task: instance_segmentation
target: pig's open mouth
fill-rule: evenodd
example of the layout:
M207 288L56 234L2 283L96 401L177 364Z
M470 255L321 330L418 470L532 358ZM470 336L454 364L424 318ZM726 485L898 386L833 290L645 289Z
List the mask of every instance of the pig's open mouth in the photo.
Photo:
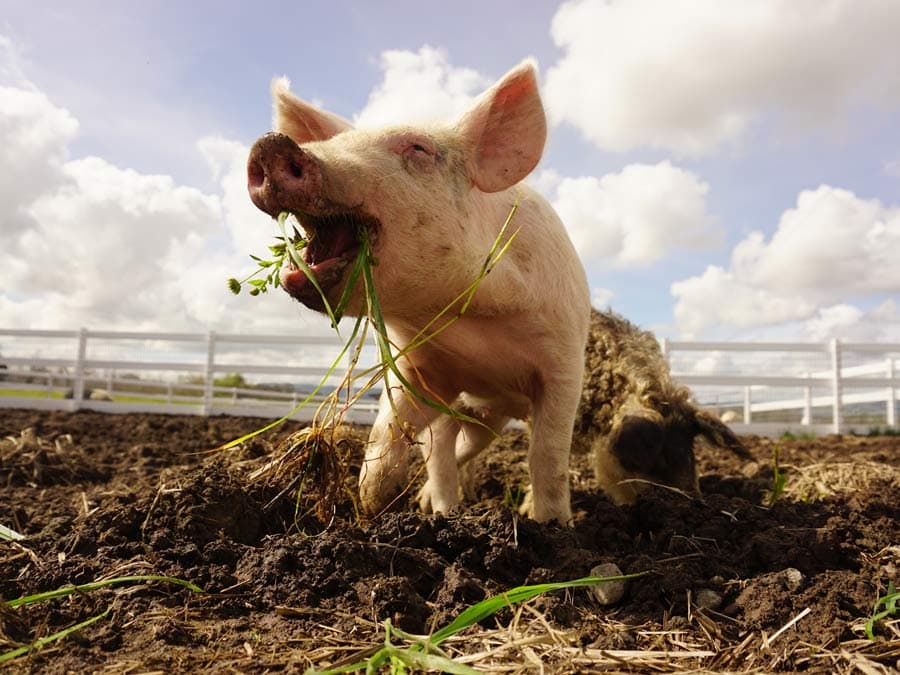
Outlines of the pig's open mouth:
M360 233L363 228L367 232L370 244L374 242L377 232L378 221L373 217L356 212L316 216L293 212L309 243L300 253L329 302L333 303L336 299L331 296L330 291L340 284L347 270L353 263L360 249ZM307 277L305 272L292 263L281 272L281 285L293 297L312 309L323 312L325 307L319 292Z

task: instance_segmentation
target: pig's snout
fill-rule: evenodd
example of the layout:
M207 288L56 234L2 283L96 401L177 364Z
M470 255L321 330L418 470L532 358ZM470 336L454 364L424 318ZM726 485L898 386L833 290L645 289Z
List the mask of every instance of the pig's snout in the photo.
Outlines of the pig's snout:
M248 188L252 201L258 208L275 218L281 211L306 210L319 191L321 184L321 172L317 164L310 154L297 145L290 137L279 133L270 133L258 139L251 149L247 164Z

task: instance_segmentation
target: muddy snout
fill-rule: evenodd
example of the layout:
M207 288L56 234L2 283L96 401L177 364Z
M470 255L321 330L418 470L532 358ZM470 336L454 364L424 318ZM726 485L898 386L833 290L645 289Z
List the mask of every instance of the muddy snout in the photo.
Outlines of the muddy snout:
M321 191L322 173L315 159L288 136L280 133L269 133L257 140L249 154L247 168L248 191L253 202L258 208L274 217L283 211L307 211L315 197Z

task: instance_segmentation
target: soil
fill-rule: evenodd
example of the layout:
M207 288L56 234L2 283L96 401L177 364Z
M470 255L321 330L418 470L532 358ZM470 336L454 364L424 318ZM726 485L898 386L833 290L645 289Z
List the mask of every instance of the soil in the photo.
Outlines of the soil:
M616 507L596 488L587 456L572 458L574 527L543 525L518 516L512 505L526 481L524 432L508 430L472 469L468 504L447 515L423 515L414 508L415 484L395 510L366 521L357 515L353 498L365 430L351 430L330 448L341 469L327 476L312 451L299 452L293 465L264 470L280 442L301 427L292 422L230 450L209 451L260 426L258 419L0 410L0 439L35 431L30 446L19 448L10 440L0 454L0 523L26 536L20 543L0 541L0 598L6 599L117 576L153 574L181 578L206 590L201 594L169 583L133 583L0 611L0 654L110 610L102 620L7 664L15 672L296 672L358 660L384 643L384 620L412 634L434 631L479 600L517 585L583 578L598 564L614 563L625 573L648 572L629 582L623 599L604 607L585 589L541 595L522 607L505 608L445 644L450 655L476 668L505 672L835 671L892 672L900 658L900 621L888 619L875 625L876 640L866 639L863 626L890 582L900 586L900 437L743 438L754 460L699 449L697 460L703 499L653 487L632 506ZM775 449L786 481L785 492L770 504ZM319 492L315 481L337 480L344 489Z

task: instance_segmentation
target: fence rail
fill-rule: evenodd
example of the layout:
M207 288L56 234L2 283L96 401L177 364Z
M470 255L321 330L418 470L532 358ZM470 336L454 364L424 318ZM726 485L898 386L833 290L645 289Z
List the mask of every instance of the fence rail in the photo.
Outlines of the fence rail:
M336 337L232 334L228 333L175 333L78 330L25 330L0 328L0 381L0 406L71 410L90 409L112 412L158 412L207 415L224 414L270 417L286 415L315 385L323 383L326 391L339 383L340 375L327 377L330 365L342 346ZM691 388L699 404L737 419L731 423L737 432L775 434L793 430L821 433L865 430L874 426L896 427L900 364L900 343L806 342L694 342L661 340L661 346L671 365L674 378ZM251 386L216 386L217 376L226 374L270 376L278 382ZM346 414L349 421L372 423L376 409L376 398L367 395ZM321 396L293 414L296 419L310 420ZM113 400L91 400L91 388L105 389ZM364 353L362 363L375 363L375 350Z

